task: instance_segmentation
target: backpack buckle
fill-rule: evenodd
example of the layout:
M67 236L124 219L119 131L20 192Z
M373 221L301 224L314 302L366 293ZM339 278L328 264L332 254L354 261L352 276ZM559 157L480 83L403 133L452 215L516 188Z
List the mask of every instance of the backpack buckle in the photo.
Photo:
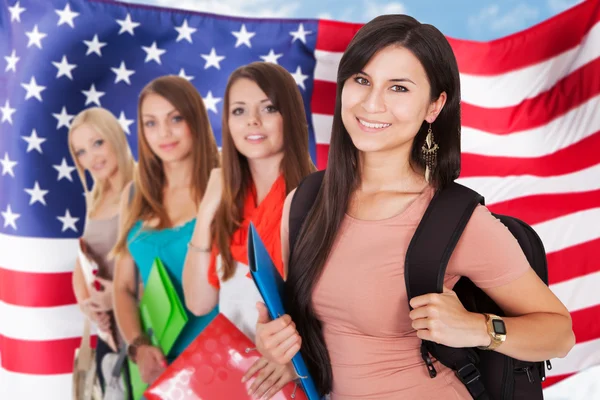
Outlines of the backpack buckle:
M469 385L473 382L479 379L481 375L479 371L473 363L468 363L456 371L457 376L464 385Z

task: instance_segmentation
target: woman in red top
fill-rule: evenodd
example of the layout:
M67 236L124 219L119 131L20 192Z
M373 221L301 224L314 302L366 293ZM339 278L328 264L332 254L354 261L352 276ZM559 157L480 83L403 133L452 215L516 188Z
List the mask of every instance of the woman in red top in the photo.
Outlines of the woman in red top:
M220 313L224 315L250 338L254 339L257 314L255 303L262 299L249 275L247 253L247 235L250 222L254 224L273 260L283 275L281 252L280 225L283 205L286 195L297 186L302 179L314 170L308 150L308 128L301 95L293 77L282 67L272 63L257 62L237 69L230 77L225 91L222 130L223 145L222 167L212 171L205 196L202 201L185 263L183 284L186 304L194 314L203 315L211 311L218 303ZM277 372L268 368L261 373L284 373L283 367Z

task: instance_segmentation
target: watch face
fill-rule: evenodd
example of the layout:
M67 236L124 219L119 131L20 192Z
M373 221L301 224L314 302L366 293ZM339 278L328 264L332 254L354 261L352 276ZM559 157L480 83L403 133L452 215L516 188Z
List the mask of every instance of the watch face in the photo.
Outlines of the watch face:
M503 321L501 320L493 320L492 323L494 330L496 334L505 335L506 333L505 325Z

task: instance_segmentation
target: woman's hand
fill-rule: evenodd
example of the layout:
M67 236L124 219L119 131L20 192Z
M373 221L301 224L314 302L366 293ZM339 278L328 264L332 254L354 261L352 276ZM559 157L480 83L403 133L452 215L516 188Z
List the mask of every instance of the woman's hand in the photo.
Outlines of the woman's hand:
M255 341L258 351L268 360L276 363L282 365L288 364L301 347L301 339L291 318L289 315L285 315L270 322L267 308L262 302L258 302L256 306L259 313L256 329L256 336Z
M111 326L111 319L109 314L101 309L91 298L82 301L81 308L85 316L91 321L97 325L99 330L106 332L110 332Z
M210 173L210 175L205 192L198 210L203 215L214 215L216 212L221 202L223 187L222 168L213 168Z
M408 314L412 320L412 326L417 332L417 336L421 339L456 348L484 346L489 345L491 340L487 332L486 320L484 315L470 312L465 309L454 291L445 287L442 294L433 293L420 296L411 299L410 304L414 309Z
M109 311L113 309L113 285L112 281L104 279L98 277L94 277L96 281L103 286L103 290L97 290L95 286L90 287L89 291L91 300L96 306L96 311Z
M136 350L136 363L139 369L142 381L148 384L151 384L160 376L167 366L165 358L160 349L156 347L148 345L141 345Z
M298 376L292 363L282 365L271 362L262 357L253 364L243 377L242 382L246 382L258 373L258 374L248 390L248 394L256 398L265 399L269 399L281 390L288 383L298 378Z

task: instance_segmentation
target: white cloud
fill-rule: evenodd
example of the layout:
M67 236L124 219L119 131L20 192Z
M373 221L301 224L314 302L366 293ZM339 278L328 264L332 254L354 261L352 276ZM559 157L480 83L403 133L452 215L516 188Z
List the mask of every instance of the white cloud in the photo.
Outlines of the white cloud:
M270 0L230 0L226 1L200 0L180 0L176 2L169 0L155 0L154 4L164 7L175 8L194 11L198 11L225 15L249 17L274 18L294 17L300 6L300 2L294 1Z
M332 20L334 19L332 15L331 14L327 12L322 12L324 13L319 13L317 16L318 19L325 19Z
M358 4L347 7L341 13L337 13L335 19L341 21L365 23L380 15L391 14L405 14L407 13L405 5L399 2L393 2L385 4L375 2L383 0L364 0L362 5Z
M476 15L469 17L468 24L471 29L478 32L485 28L496 32L510 32L525 28L529 23L529 21L538 17L539 13L539 9L530 6L526 4L519 4L508 12L502 13L498 5L492 5L483 9Z
M380 15L389 14L406 14L406 8L403 3L396 2L392 2L387 4L379 4L372 1L364 0L365 7L364 18L366 18L365 22L366 22Z
M559 13L568 9L584 1L585 0L548 0L547 3L549 9L554 13Z

